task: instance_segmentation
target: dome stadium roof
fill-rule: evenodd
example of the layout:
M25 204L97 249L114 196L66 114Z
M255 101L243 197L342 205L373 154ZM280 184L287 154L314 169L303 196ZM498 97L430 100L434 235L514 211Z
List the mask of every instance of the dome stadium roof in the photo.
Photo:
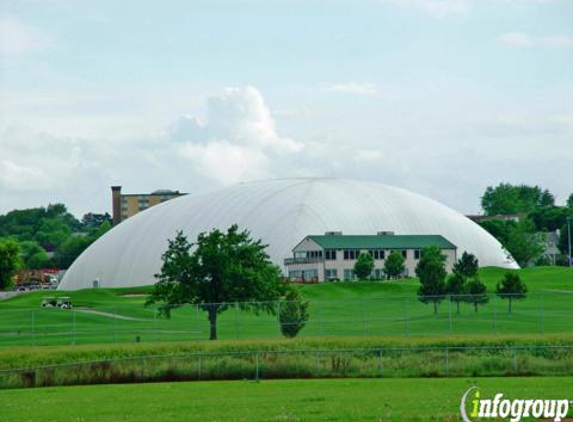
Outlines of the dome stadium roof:
M282 268L284 259L291 256L291 249L307 235L319 235L329 231L341 231L345 234L375 234L381 231L389 231L399 234L440 234L458 247L458 257L465 250L477 256L480 266L519 267L496 239L465 216L431 199L405 190L376 183L352 180L318 178L312 179L303 178L244 183L202 194L192 194L167 201L137 214L112 229L81 254L64 276L59 288L65 290L91 288L96 279L100 287L124 287L154 284L154 274L160 271L161 257L167 247L167 240L175 237L177 230L182 230L193 242L199 233L215 228L226 229L236 222L241 229L249 229L253 238L260 238L269 245L267 251L273 261Z

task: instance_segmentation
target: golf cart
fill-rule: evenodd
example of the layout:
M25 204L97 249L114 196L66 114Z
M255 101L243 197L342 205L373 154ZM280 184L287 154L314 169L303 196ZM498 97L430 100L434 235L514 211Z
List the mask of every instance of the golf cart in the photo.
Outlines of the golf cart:
M58 303L55 297L44 297L41 304L42 308L52 308L56 307Z
M68 310L72 309L73 306L70 300L69 301L70 297L58 297L57 303L57 307L58 307L61 309Z

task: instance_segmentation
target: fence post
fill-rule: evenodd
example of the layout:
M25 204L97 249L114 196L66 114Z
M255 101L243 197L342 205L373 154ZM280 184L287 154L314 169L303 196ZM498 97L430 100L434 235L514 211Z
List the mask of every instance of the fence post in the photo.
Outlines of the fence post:
M32 310L31 317L31 327L32 343L34 347L36 344L35 325L35 310Z
M259 381L259 352L255 352L255 368L256 366L255 375L255 380Z
M74 308L72 311L72 345L75 345L76 343L76 311Z
M405 306L404 310L405 318L405 335L408 336L409 336L409 322L408 303L408 297L406 296L404 296L405 302L404 300Z
M157 309L154 309L153 312L153 336L152 334L153 342L157 341L156 340L157 328Z
M367 337L366 336L366 325L365 306L365 300L366 299L362 298L362 318L363 338Z
M517 356L516 349L517 348L513 347L513 366L514 374L516 374L518 373L518 369Z
M494 332L496 336L498 334L497 317L497 305L496 296L494 293L492 296L492 303L494 311Z
M117 334L116 330L117 320L117 307L114 307L113 310L113 339L114 343L117 343Z
M449 377L449 349L447 346L445 349L445 376L448 377Z
M448 306L449 322L449 330L451 334L452 332L452 318L451 301L451 296L450 294L447 298L448 302Z
M544 334L544 308L543 293L539 293L539 298L540 318L540 330L542 337Z
M235 302L235 336L237 340L238 340L240 336L239 323L239 307L238 302Z
M282 326L280 317L281 307L281 303L280 299L278 300L277 301L277 318L278 332L280 338L282 331Z

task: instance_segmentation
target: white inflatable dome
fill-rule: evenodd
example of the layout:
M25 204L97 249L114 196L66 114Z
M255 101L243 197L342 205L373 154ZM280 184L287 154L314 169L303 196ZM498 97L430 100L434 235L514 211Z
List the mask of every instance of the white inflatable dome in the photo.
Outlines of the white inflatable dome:
M148 285L155 283L154 275L160 271L161 257L167 247L167 239L175 237L177 230L182 230L192 242L199 233L215 228L226 229L236 222L241 229L248 229L254 238L260 238L269 245L267 250L272 260L283 269L283 259L291 255L291 249L308 234L323 234L327 231L341 231L345 234L375 234L379 231L392 231L398 234L440 234L458 247L458 257L465 250L477 256L480 266L519 268L496 239L465 216L441 204L423 196L401 189L371 182L320 178L303 178L245 183L201 194L192 194L171 200L140 213L113 228L78 257L66 274L59 287L65 291L93 287L95 280L100 287L122 287Z

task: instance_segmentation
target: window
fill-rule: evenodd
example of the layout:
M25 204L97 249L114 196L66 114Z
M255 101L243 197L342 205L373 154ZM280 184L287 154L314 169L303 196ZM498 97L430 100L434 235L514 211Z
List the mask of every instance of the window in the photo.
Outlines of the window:
M376 249L374 250L370 250L369 252L372 257L376 260L380 260L385 258L385 252L384 250Z
M325 259L328 260L335 260L337 259L336 254L336 250L332 249L326 249L325 252Z
M417 260L421 259L420 258L420 250L415 250L414 253L414 258Z
M302 271L300 270L290 270L288 274L291 279L298 279L302 278Z
M344 280L353 280L354 278L354 271L350 269L345 269L344 272Z
M322 251L318 250L319 251L307 251L307 258L321 258L322 256Z
M405 250L402 250L402 254L403 258L407 259L408 255L407 252L409 251Z
M326 280L337 279L338 277L337 273L337 269L325 269L325 278Z
M354 260L358 258L359 252L358 250L354 250L350 249L352 250L344 250L344 259L347 260Z

